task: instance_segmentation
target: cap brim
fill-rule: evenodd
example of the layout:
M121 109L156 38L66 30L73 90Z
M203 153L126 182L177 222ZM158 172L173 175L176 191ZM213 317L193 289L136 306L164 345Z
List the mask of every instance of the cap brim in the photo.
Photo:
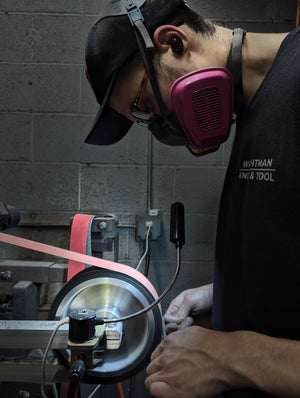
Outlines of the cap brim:
M115 143L121 140L126 134L132 126L133 122L111 108L108 103L113 87L116 77L117 72L115 72L112 78L100 108L91 127L90 132L86 139L85 138L85 143L97 145L110 145Z
M85 140L85 143L97 145L110 145L115 143L121 140L126 134L134 123L108 106L105 106L100 108L91 129L89 134Z

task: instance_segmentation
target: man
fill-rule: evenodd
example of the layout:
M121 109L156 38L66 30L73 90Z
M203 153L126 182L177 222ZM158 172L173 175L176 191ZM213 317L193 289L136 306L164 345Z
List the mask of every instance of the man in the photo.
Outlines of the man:
M287 34L261 34L247 33L240 29L232 31L212 24L191 10L183 0L106 1L98 21L89 33L86 52L87 76L101 107L86 142L94 144L107 145L118 141L125 136L133 122L144 123L160 141L170 145L185 145L196 156L215 151L228 136L233 108L237 117L236 136L224 186L219 214L214 284L183 292L171 304L165 316L166 321L176 323L179 330L172 333L158 346L147 369L148 376L145 382L153 397L214 397L221 393L225 397L300 397L300 322L299 318L300 298L298 291L300 274L299 215L300 191L299 186L300 144L300 29ZM193 325L194 319L210 313L213 306L213 330ZM198 108L193 101L194 97L202 104ZM192 80L192 94L188 91ZM209 132L204 129L209 122Z

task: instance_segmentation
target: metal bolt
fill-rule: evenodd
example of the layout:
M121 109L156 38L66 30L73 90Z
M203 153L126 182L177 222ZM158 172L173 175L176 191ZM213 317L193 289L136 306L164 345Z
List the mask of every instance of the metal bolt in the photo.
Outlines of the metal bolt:
M0 304L0 312L3 313L8 311L9 309L9 305L7 303L4 303Z
M12 277L12 273L9 271L2 271L4 272L0 272L0 279L7 281L10 281Z
M98 224L99 229L102 231L106 229L107 229L108 226L107 223L108 222L102 221Z

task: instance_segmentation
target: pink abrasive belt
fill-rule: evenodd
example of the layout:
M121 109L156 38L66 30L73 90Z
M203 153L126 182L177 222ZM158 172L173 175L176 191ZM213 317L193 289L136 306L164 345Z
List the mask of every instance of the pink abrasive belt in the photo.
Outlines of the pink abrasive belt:
M0 233L0 242L6 243L25 248L55 256L69 260L68 280L80 271L84 269L86 264L121 273L128 275L137 280L146 287L155 299L157 299L158 295L152 283L141 273L135 269L127 265L122 264L84 254L76 251L83 251L83 247L86 243L78 236L79 247L73 247L77 244L72 242L73 239L71 231L71 242L70 247L74 250L69 250L60 248L50 245L18 237L4 233ZM87 220L80 219L82 224L87 229Z

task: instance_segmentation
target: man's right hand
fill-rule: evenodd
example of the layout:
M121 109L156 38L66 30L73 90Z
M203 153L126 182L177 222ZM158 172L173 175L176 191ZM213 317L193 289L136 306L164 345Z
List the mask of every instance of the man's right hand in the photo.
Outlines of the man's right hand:
M167 334L175 330L180 330L192 325L198 325L204 327L211 327L211 314L213 290L213 284L209 284L198 288L190 289L184 291L177 296L170 304L164 316Z

